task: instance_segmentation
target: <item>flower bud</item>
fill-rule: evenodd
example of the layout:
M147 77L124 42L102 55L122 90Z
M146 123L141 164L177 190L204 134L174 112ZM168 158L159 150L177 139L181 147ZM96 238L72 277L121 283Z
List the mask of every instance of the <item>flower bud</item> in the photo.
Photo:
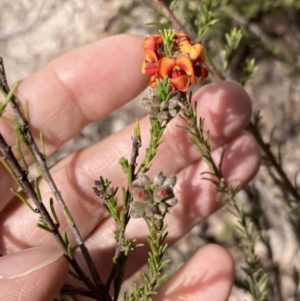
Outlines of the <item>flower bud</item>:
M169 100L169 104L168 108L171 109L175 109L178 105L178 99L176 98L172 98Z
M168 178L164 176L163 172L159 172L154 176L152 182L147 175L143 174L138 174L138 178L133 182L129 189L132 196L133 200L130 204L130 216L133 218L149 218L162 219L168 211L168 208L173 206L177 203L177 199L174 198L173 186L175 185L176 181L176 176L171 174Z
M138 200L131 202L130 206L130 210L129 212L131 217L134 218L138 218L143 217L145 211L145 207L147 204L146 202L142 201L136 201Z
M133 185L131 185L129 190L134 200L143 201L148 202L146 201L151 201L152 197L152 195L150 191L149 190L139 186Z
M169 111L164 111L160 112L157 116L157 119L162 123L170 120L171 118L169 117L171 117L169 113L167 112Z
M114 195L115 191L113 187L109 185L106 189L106 193L109 197L110 196Z
M167 205L164 203L159 203L158 205L158 209L163 216L167 211Z
M167 177L166 178L163 183L164 186L169 186L174 187L176 183L177 179L176 175L171 175Z
M150 186L151 185L151 181L149 177L146 174L140 173L139 172L138 177L133 183L133 185L137 186L146 187L146 188Z
M165 203L171 207L175 206L178 202L179 201L175 198L172 198L165 201Z
M164 176L163 172L158 172L153 178L153 184L156 186L162 186L165 180L165 176Z
M173 197L173 191L171 187L167 187L163 186L165 187L159 187L154 190L153 195L155 203L158 203L162 201Z
M155 213L156 215L157 210L156 206L152 204L150 204L146 206L145 209L145 215L148 217L153 217L154 215Z

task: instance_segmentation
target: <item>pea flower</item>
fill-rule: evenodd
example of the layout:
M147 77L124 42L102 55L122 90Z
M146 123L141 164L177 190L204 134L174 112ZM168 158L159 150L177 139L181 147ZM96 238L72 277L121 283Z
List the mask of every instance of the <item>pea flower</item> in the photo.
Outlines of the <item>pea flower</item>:
M172 92L177 91L186 92L191 83L194 84L196 83L196 79L194 74L194 70L191 61L185 56L181 56L175 59L167 57L163 57L160 62L159 75L162 77L169 77L172 88Z
M171 87L171 92L186 92L190 85L197 83L196 77L200 77L203 82L208 75L207 69L203 67L203 62L205 61L204 48L202 44L198 43L193 43L187 35L183 33L171 31L165 31L158 35L154 35L146 37L142 45L145 53L142 68L142 72L151 75L150 84L149 82L150 87L155 88L157 79L169 78Z
M148 218L163 219L164 215L168 212L168 209L176 204L177 200L174 196L173 188L176 182L176 176L172 175L166 178L161 171L160 173L156 174L151 182L150 178L144 174L139 174L137 179L131 185L129 190L134 200L130 204L130 216L133 218Z
M151 83L155 82L156 76L158 69L159 53L161 52L162 42L162 36L160 35L151 35L153 36L146 37L142 45L142 49L143 48L145 53L144 60L142 66L142 73L146 73L152 76L150 82Z

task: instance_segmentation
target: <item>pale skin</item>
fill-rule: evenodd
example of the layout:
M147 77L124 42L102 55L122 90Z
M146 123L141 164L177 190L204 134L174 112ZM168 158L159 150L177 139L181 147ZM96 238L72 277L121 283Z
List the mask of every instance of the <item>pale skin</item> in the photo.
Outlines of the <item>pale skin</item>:
M149 78L141 73L141 64L143 57L141 46L143 38L135 36L122 35L108 38L70 52L55 60L36 73L21 81L17 91L19 101L29 101L30 123L34 132L43 129L48 154L52 153L79 132L88 123L104 117L136 96L147 87ZM0 299L9 301L16 300L52 300L66 280L69 265L51 235L36 227L38 217L11 195L9 188L15 185L1 165L0 176L0 253L4 255L11 254L0 258ZM101 175L111 180L114 186L126 185L126 178L119 166L118 160L121 156L130 157L133 128L133 124L103 141L68 156L50 170L75 220L100 272L102 279L106 279L110 270L114 247L112 231L116 226L104 208L100 199L92 191L93 182ZM221 82L204 86L194 93L194 100L198 102L199 116L205 117L205 126L210 133L214 159L218 162L222 149L226 148L223 170L227 183L246 185L258 171L260 160L260 151L253 138L243 132L251 117L251 100L241 86L231 82ZM179 202L171 211L166 220L169 234L168 242L172 244L220 207L217 194L212 183L201 179L200 174L207 169L185 133L175 126L180 122L178 118L169 124L149 175L162 171L167 175L175 173L178 178L176 193ZM200 250L158 289L158 295L153 297L154 301L201 300L226 301L230 292L234 276L234 265L232 257L225 248L215 245L207 245ZM127 276L137 271L146 260L147 250L139 248L128 263ZM127 231L128 236L143 241L146 231L143 219L131 221ZM149 122L147 116L141 122L143 145L139 158L143 158L149 139ZM13 144L12 129L1 120L0 128L9 143ZM46 204L51 195L45 183L40 183ZM82 261L75 247L75 255ZM66 229L66 224L62 223L61 230ZM91 299L75 297L80 301ZM70 233L70 241L75 244Z

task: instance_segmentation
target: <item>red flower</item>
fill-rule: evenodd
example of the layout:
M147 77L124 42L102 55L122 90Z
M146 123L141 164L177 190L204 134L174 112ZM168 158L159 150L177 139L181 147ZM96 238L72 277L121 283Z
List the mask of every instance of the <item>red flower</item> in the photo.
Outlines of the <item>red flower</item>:
M146 73L150 75L151 75L149 86L154 87L157 76L159 58L158 60L158 49L161 47L163 40L161 35L151 35L153 36L146 37L142 45L144 49L145 54L144 59L142 66L142 73Z
M199 43L192 43L189 37L183 33L176 33L175 37L179 38L177 40L177 44L179 51L187 53L192 62L194 66L194 72L196 76L197 77L201 77L201 81L205 81L204 80L208 75L208 70L202 66L202 65L205 60L204 47Z
M153 35L145 38L142 47L145 53L144 60L142 66L142 72L151 75L151 77L149 85L153 88L155 87L156 79L161 78L168 77L172 86L172 92L177 91L186 92L190 85L197 82L196 77L201 77L202 82L208 75L207 69L203 67L203 62L205 61L204 48L200 43L192 43L190 38L185 33L176 33L173 38L174 44L173 53L168 50L168 57L164 51L164 41L162 35Z

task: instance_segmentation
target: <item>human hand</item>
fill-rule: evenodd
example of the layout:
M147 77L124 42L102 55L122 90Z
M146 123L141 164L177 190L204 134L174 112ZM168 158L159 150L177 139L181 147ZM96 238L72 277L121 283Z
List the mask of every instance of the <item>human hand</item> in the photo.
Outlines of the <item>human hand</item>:
M21 82L17 91L17 97L22 102L28 100L31 128L38 137L38 130L42 128L48 156L79 132L88 123L102 118L135 97L147 86L149 79L140 73L143 52L141 48L142 38L133 36L122 35L108 38L70 52L55 60L44 68ZM11 196L9 188L14 186L13 181L1 165L0 170L1 211L0 216L0 251L2 255L12 254L0 258L0 300L52 300L66 281L68 269L68 263L51 235L36 227L37 217L17 199ZM100 273L102 279L106 279L111 268L111 259L114 253L115 241L112 233L116 226L99 198L95 196L91 187L100 174L112 181L113 186L126 185L126 179L118 163L120 156L130 157L131 148L130 138L133 132L133 126L129 126L101 142L72 154L59 162L51 169L51 173L62 194ZM249 135L242 133L251 116L251 102L244 89L234 82L222 82L205 86L194 93L194 98L198 103L199 116L205 117L205 129L209 130L214 159L217 163L225 146L226 150L223 165L223 172L228 183L240 183L244 185L255 175L260 163L259 150L254 140ZM207 169L185 132L178 128L179 118L175 118L168 126L149 175L162 171L167 175L174 173L177 175L176 194L179 202L166 217L168 228L168 243L173 243L220 207L215 186L209 181L201 180L200 173ZM161 286L153 300L226 300L231 289L234 275L233 261L229 253L221 246L209 245L199 250L195 255ZM127 275L133 274L147 259L147 248L137 248L128 261ZM143 243L147 232L142 219L130 220L127 234ZM139 157L143 158L149 137L149 120L146 116L141 122L143 145ZM0 127L9 144L13 144L12 129L1 120ZM52 193L45 183L41 182L40 186L45 204ZM75 256L82 262L79 251L75 248ZM68 229L66 223L62 222L60 230ZM71 245L76 244L69 234ZM89 300L77 296L76 300Z

